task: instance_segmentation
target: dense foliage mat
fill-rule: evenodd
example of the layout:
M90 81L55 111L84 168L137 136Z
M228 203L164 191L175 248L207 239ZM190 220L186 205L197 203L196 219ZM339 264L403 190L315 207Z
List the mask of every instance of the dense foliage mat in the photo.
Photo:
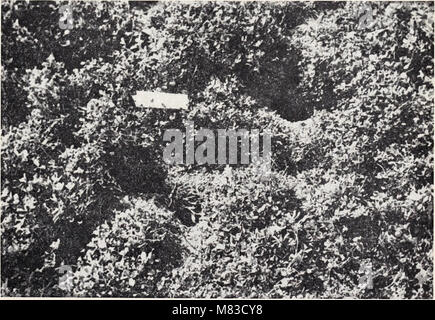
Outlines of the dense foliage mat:
M433 3L372 3L374 22L358 29L358 3L258 2L241 3L213 2L200 3L74 2L74 29L59 29L59 7L67 2L2 1L2 53L1 266L2 296L235 297L287 297L432 298L433 248ZM163 132L169 128L183 129L185 120L210 129L255 129L272 132L272 171L266 178L255 165L193 165L167 166L163 161ZM140 89L189 94L189 111L172 111L137 108L131 98Z

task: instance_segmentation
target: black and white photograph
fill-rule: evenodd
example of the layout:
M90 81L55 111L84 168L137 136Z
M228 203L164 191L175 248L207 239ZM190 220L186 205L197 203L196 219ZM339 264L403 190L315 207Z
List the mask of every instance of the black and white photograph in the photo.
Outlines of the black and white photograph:
M53 1L1 0L1 274L0 295L2 299L53 298L83 299L87 298L170 299L223 299L338 300L347 299L400 300L433 299L434 73L434 1L99 1ZM262 315L262 304L218 307L217 313ZM176 304L171 314L201 317L208 311Z

